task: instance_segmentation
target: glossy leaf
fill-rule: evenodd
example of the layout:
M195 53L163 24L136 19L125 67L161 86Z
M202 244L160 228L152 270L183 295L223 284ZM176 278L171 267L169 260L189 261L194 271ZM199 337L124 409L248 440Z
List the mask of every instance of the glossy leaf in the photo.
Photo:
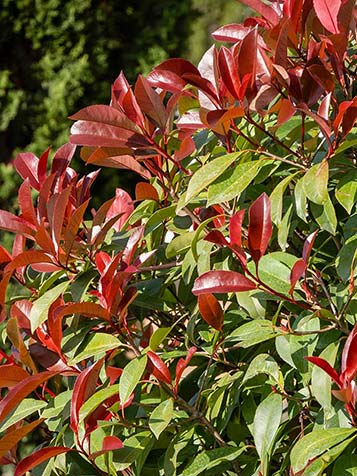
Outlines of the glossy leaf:
M255 283L239 273L231 271L217 270L213 270L205 273L196 279L192 291L194 295L197 295L211 293L224 293L246 291L254 289L257 287Z
M119 347L120 343L119 339L113 335L104 333L96 333L91 335L91 336L83 349L68 361L68 365L74 365L83 360L91 357L95 357L115 348Z
M215 159L206 164L202 168L198 169L191 179L188 186L184 203L181 205L184 206L188 203L210 184L220 176L237 158L241 154L237 153L232 153Z
M14 476L23 476L27 472L31 470L38 465L43 462L53 457L73 450L71 448L67 448L62 446L57 447L46 447L36 451L27 457L22 460L16 467L15 471Z
M291 271L290 276L290 287L289 294L292 294L299 279L305 274L307 267L306 263L303 259L299 259L294 265Z
M271 339L277 337L280 333L279 329L274 328L271 322L266 320L258 319L253 321L245 323L239 327L231 334L230 333L229 339L236 342L239 342L241 347L246 348L250 347L257 344Z
M307 197L314 203L321 205L327 201L328 197L328 189L327 189L329 174L329 169L327 160L322 162L311 167L305 175L303 183L305 192Z
M79 418L79 411L82 406L95 391L97 382L101 368L103 364L103 359L100 359L86 369L82 371L76 380L73 390L71 405L70 421L70 425L73 430L76 434L78 430Z
M291 454L291 465L293 474L297 474L308 466L313 460L313 459L329 449L355 434L357 430L348 428L331 428L327 429L318 429L306 435L297 442L293 448Z
M162 432L163 432L170 422L174 414L173 400L170 398L165 400L158 405L153 411L150 416L149 421L149 426L151 430L154 434L157 440Z
M43 419L39 419L30 423L19 428L13 429L4 435L0 440L0 458L9 451L27 435L43 421Z
M122 375L120 376L119 385L119 393L120 401L122 405L126 403L129 399L131 395L140 381L145 370L147 362L147 357L148 356L144 355L139 358L133 359L124 367Z
M4 398L0 401L0 422L4 420L9 413L26 397L31 393L38 387L46 381L52 377L57 374L57 372L45 371L38 374L30 376L24 380L13 387Z
M313 3L316 14L323 26L330 32L334 34L338 34L340 32L338 22L338 15L342 2L341 0L336 0L330 3L326 0L313 0Z
M168 368L157 354L149 350L147 353L148 358L149 370L157 379L160 382L167 383L165 384L171 385L172 381L170 373Z
M27 417L42 409L47 406L47 402L39 400L32 398L23 398L17 406L16 409L11 412L4 420L0 425L0 432L3 432L13 425L14 425L22 420L26 420Z
M267 249L272 233L271 210L269 197L264 193L253 202L249 209L248 243L249 249L252 257L257 267L259 261Z
M219 302L213 294L208 293L206 294L198 294L198 307L201 314L204 320L216 330L221 331L224 319L224 316L222 308Z
M262 161L251 161L253 162L244 163L237 165L233 169L229 169L210 185L208 191L208 198L207 205L225 202L237 197L243 192L254 179L258 173L262 164Z
M243 452L245 448L228 447L223 448L218 448L211 450L207 450L197 454L193 460L183 471L182 476L197 476L213 468L217 467L218 472L220 467L224 462L230 461L235 462Z
M254 419L253 434L257 451L261 459L263 467L265 467L268 456L271 451L281 421L283 408L282 405L282 396L276 393L272 393L261 402L257 408Z
M31 375L21 367L15 364L8 364L6 365L0 365L0 388L9 388L14 386Z
M45 293L39 298L35 301L31 309L30 315L31 329L33 333L41 324L47 320L50 307L56 299L64 293L68 286L70 282L66 281L59 284Z

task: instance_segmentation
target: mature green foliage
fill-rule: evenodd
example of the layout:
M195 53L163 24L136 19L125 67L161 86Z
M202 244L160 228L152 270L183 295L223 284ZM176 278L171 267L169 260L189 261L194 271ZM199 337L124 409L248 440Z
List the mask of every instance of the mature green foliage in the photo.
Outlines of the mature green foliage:
M13 165L23 181L18 191L19 214L0 209L0 228L16 235L11 253L0 246L0 303L4 345L12 344L12 353L1 350L0 463L15 466L15 476L31 471L35 475L208 476L219 473L225 476L338 476L356 469L357 403L356 235L357 209L355 138L357 113L355 82L357 50L353 0L331 4L318 0L290 0L266 3L259 0L241 0L261 14L238 24L229 24L213 32L213 38L230 46L211 47L197 66L178 58L162 62L146 76L140 75L132 88L122 72L113 84L110 105L90 105L74 114L70 142L61 147L50 160L48 149L38 157L30 152L18 154ZM84 162L101 167L131 170L140 177L133 197L118 187L112 199L92 208L90 190L98 172L81 176L70 167L77 145ZM21 451L23 439L34 433L42 436L37 448L25 458ZM10 283L18 282L22 295L11 295Z

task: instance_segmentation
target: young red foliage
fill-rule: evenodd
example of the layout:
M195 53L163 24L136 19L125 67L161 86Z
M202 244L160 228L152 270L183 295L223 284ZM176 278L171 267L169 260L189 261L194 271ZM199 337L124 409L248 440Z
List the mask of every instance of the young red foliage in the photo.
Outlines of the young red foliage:
M192 291L194 295L197 295L211 293L223 293L247 291L256 289L257 285L243 275L233 271L217 270L213 270L205 273L196 279Z
M263 192L252 204L249 209L248 242L249 250L258 270L258 265L259 261L264 254L268 246L272 233L272 226L270 206L270 201L268 195Z
M224 314L221 306L219 302L215 297L215 296L209 293L198 294L198 307L201 314L204 320L216 330L221 331L224 319Z

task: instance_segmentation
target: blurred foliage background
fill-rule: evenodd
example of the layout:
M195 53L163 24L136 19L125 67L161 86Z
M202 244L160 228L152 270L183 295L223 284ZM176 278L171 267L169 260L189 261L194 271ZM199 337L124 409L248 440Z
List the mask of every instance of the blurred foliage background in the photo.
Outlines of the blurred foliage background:
M38 155L51 145L54 150L67 141L71 123L67 116L90 104L109 103L111 84L122 69L130 82L134 82L138 73L148 73L153 66L169 57L183 56L197 63L205 50L212 44L211 32L222 24L238 22L247 11L236 0L166 0L162 3L155 0L81 0L77 3L70 0L2 0L0 12L0 59L0 208L13 208L19 183L10 163L18 151L30 151ZM116 172L111 169L100 173L94 192L97 197L97 204L110 197L117 186L132 190L136 178L121 171ZM83 163L81 171L88 170Z

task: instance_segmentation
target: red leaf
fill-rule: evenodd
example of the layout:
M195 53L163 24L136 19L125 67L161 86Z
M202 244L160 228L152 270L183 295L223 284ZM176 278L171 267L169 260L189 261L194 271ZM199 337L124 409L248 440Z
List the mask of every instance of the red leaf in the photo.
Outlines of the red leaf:
M256 28L248 33L241 43L238 56L238 69L241 81L242 83L245 76L250 76L250 82L249 86L251 86L255 83L256 75L257 60L258 42L258 32Z
M341 6L342 0L335 0L331 1L325 0L313 0L313 3L316 14L322 25L330 32L334 34L338 34L340 32L338 24L338 14Z
M174 73L181 78L185 74L192 74L199 75L198 69L190 62L184 59L178 58L171 58L161 63L156 67L155 67L153 71L168 71ZM150 79L150 74L149 77Z
M154 375L159 381L171 385L172 382L170 373L168 369L160 357L155 353L151 351L148 351L147 354L149 361L148 360L149 366L148 371Z
M204 320L211 326L216 330L221 331L224 319L224 314L221 306L219 302L213 294L208 293L206 294L198 294L198 307L201 314Z
M10 272L22 266L31 265L35 263L49 263L53 264L52 258L45 253L41 251L35 250L28 250L16 256L5 268L5 272Z
M221 232L217 230L213 230L208 233L204 239L215 244L217 244L221 246L229 246L229 244L224 236Z
M81 373L78 377L74 385L71 405L70 420L70 426L73 432L77 434L78 429L79 417L79 413L80 409L83 404L90 396L94 394L99 374L105 358L102 358L83 371Z
M4 247L0 245L0 264L8 263L10 262L12 258L10 254Z
M49 447L43 448L33 453L27 457L22 460L17 466L15 470L14 476L22 476L36 466L45 461L53 457L58 455L69 451L73 451L73 449L59 446L57 447Z
M65 189L59 193L52 195L48 203L48 216L49 216L52 235L52 239L57 253L58 251L62 234L62 229L65 217L66 210L72 187L70 186Z
M20 206L22 217L25 220L35 226L39 225L38 224L36 214L33 204L29 179L25 179L25 180L21 185L18 191L18 201Z
M153 120L158 127L162 130L164 130L166 126L168 115L162 100L159 94L152 88L147 79L140 74L135 85L135 91L134 89L135 96L142 110L149 118Z
M258 197L249 208L248 244L251 255L257 266L260 259L264 254L268 246L272 233L272 229L270 200L266 193L264 193Z
M305 357L308 361L316 365L326 372L335 382L340 388L342 387L339 374L332 367L327 361L321 358L312 356L310 357Z
M116 231L120 231L128 218L133 211L134 211L134 207L132 199L128 193L124 189L117 188L115 194L115 198L107 212L106 217L106 221L116 216L120 215L120 218L114 223L113 227Z
M274 63L283 67L286 69L288 65L287 62L288 32L289 33L290 19L285 19L282 24L276 46L275 50Z
M123 371L121 368L119 368L107 365L105 369L106 375L109 379L110 381L110 385L113 385L118 378L119 378Z
M14 429L11 428L0 440L0 458L2 457L9 451L13 448L29 433L37 426L45 420L39 419L34 421L27 425Z
M277 126L279 126L283 124L289 120L294 114L296 110L289 99L282 99L280 102L280 106L278 114L277 122Z
M4 210L0 210L0 229L10 232L23 235L33 240L35 232L33 226L28 222L22 218Z
M230 243L231 245L235 245L241 247L242 245L241 241L242 225L244 219L245 209L242 209L233 215L230 220L229 230L230 238Z
M143 200L150 200L159 201L159 198L158 193L154 186L149 183L145 182L140 182L136 184L135 191L135 196L136 200L140 201Z
M64 306L60 308L56 315L56 319L61 319L65 316L75 314L79 314L90 317L96 317L101 318L107 321L111 320L110 319L110 315L108 311L103 307L99 304L91 302L79 302L75 303L68 303Z
M76 150L76 146L70 143L66 143L59 148L56 152L53 159L51 169L51 174L54 173L58 176L63 175L67 170L70 162Z
M290 275L290 282L291 286L290 287L289 293L291 296L295 288L295 286L297 282L305 273L307 265L304 259L299 259L294 265L292 268Z
M31 375L21 367L15 364L0 365L0 388L8 388L13 387L20 382L24 380Z
M21 153L17 155L14 161L14 166L19 175L25 180L28 179L32 188L36 190L40 190L40 185L38 179L38 167L39 159L33 154L29 152Z
M187 157L194 152L196 148L194 140L190 137L185 137L181 142L179 150L175 151L174 153L174 157L175 161L179 162L183 159Z
M257 288L256 284L241 274L233 271L217 270L213 270L205 273L196 279L192 291L194 295L197 295L211 293L223 293L249 291Z
M279 22L279 17L276 11L271 7L264 3L260 0L240 0L241 2L262 15L266 20L268 20L271 25L274 26Z
M194 354L197 350L197 348L193 346L188 351L187 355L185 359L181 358L179 360L176 367L176 371L175 373L176 377L175 382L175 387L177 393L177 388L180 381L182 377L182 375L184 371L187 367Z
M357 325L355 325L353 329L349 335L347 339L342 353L341 366L341 371L343 380L348 383L355 377L357 370Z
M232 53L228 48L222 47L219 52L218 57L218 65L220 72L222 80L231 95L235 98L241 100L240 94L241 82L238 74L237 65Z
M118 449L125 447L124 446L122 442L118 437L114 436L106 436L103 440L103 445L102 449L105 451L110 451Z
M309 260L313 245L316 237L318 233L318 230L315 230L314 232L309 235L306 239L304 243L302 255L303 259L307 265Z
M72 214L64 231L64 247L66 251L67 255L69 255L77 238L78 231L83 221L84 214L87 208L89 202L89 198L77 208Z
M49 379L58 373L56 372L45 371L27 378L13 387L8 393L5 398L0 401L0 421L4 420L5 417L25 398L31 393L40 385L44 382Z
M229 24L221 27L216 30L211 34L213 38L217 41L228 42L236 43L237 41L241 40L245 37L249 30L248 28L240 24Z

